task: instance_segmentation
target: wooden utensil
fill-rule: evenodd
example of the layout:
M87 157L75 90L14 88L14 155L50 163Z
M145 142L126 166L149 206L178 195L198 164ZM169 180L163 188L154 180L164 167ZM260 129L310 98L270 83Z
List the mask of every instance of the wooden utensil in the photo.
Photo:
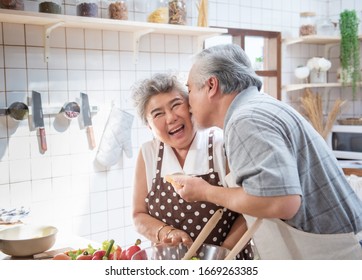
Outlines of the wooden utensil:
M247 243L252 237L256 231L259 227L263 219L261 218L257 218L253 224L251 226L244 234L233 248L225 258L224 260L230 260L234 259L239 252L244 248Z
M196 252L203 243L207 237L214 228L223 215L223 211L222 209L218 209L209 220L201 231L197 238L195 240L190 247L182 259L183 260L188 260L193 257L196 253Z

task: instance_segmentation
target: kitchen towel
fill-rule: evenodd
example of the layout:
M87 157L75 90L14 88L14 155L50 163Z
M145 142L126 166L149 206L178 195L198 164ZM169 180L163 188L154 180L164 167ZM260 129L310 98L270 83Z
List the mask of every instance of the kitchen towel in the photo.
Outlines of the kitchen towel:
M0 224L10 224L19 222L28 215L30 211L26 209L23 206L19 208L14 208L9 210L3 209L5 208L0 208Z
M120 158L123 150L128 158L132 158L131 126L132 127L134 116L127 112L113 105L106 124L96 156L96 160L102 165L106 167L109 167L117 163Z

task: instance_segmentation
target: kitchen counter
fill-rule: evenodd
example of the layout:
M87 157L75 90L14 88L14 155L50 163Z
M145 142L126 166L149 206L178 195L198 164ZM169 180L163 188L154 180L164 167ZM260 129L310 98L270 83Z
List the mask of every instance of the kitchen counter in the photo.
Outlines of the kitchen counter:
M73 249L75 250L81 248L85 248L90 244L95 248L100 248L101 244L98 242L90 240L86 238L74 235L67 234L59 230L59 231L56 236L56 240L54 245L47 251L45 252L49 252L55 250L56 250L54 253L62 252ZM5 254L0 251L0 260L33 260L33 256L25 257L13 257ZM10 226L4 225L0 225L0 230Z

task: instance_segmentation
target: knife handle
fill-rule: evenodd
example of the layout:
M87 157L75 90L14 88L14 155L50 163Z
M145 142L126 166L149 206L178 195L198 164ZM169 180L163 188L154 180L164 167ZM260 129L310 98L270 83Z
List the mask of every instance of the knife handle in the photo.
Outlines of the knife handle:
M91 126L87 126L87 131L89 139L89 145L91 149L94 149L96 146L94 134L93 127Z
M40 144L42 150L44 153L47 149L47 144L45 130L44 128L39 128Z

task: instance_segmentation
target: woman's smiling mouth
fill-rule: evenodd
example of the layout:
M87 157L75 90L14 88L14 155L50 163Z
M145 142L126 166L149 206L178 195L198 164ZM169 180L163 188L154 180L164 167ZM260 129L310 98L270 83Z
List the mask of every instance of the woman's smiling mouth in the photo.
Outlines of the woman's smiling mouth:
M169 132L170 135L173 135L179 132L184 129L184 125L181 125L181 126L171 130Z

